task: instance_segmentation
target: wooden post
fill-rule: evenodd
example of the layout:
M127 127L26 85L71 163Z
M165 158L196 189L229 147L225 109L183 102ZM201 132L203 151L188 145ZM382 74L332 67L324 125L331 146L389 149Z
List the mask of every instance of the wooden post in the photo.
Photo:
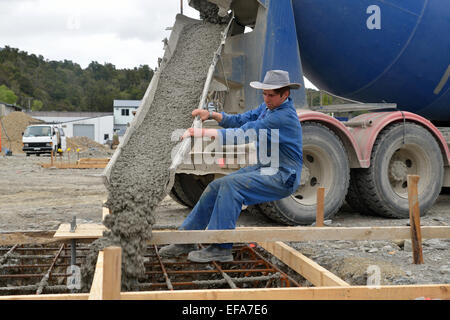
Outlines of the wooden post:
M51 165L53 168L54 163L53 162L53 150L52 148L51 155Z
M421 231L420 222L420 210L418 198L418 182L420 177L416 175L408 175L407 180L408 189L409 209L412 248L413 256L413 264L423 264L422 243Z
M102 292L103 296L103 300L120 300L121 288L121 258L122 252L120 247L109 247L104 249L103 281L103 288Z
M180 0L180 12L183 16L183 0Z
M321 187L319 187L317 191L317 203L316 222L316 227L324 227L324 200L325 188Z

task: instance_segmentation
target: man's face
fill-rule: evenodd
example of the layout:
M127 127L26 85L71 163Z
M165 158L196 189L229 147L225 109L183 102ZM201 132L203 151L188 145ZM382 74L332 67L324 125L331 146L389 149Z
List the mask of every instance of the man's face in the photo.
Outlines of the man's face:
M263 93L264 101L267 107L271 110L272 110L278 107L288 98L289 94L288 92L287 92L281 96L273 90L263 90Z

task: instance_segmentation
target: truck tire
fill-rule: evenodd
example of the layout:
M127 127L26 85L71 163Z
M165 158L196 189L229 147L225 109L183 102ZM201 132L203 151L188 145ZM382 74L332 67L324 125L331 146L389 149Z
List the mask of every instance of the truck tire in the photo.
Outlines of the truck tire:
M270 218L276 221L289 225L309 225L316 221L317 199L317 190L320 186L325 188L325 195L324 218L329 219L333 217L342 205L345 199L349 183L349 163L347 154L341 141L332 131L325 126L317 123L307 122L302 124L303 130L303 167L300 187L289 197L276 201L267 203L259 204L260 209Z
M347 195L346 196L346 201L349 206L358 213L362 215L374 215L369 209L366 203L362 199L360 195L361 190L360 183L362 183L358 179L358 171L362 169L350 169L350 181Z
M358 185L360 189L359 195L370 211L378 215L391 218L409 218L409 208L407 184L407 175L420 175L418 187L420 211L421 215L425 215L437 198L442 188L444 172L443 160L440 148L437 142L430 132L420 125L409 123L398 123L384 129L378 136L373 147L370 168L357 170Z
M179 173L175 175L174 185L169 195L170 195L173 200L180 204L190 208L193 208L198 201L203 192L209 183L214 180L214 175L197 176L195 175Z
M191 208L193 207L193 204L185 194L180 181L179 174L175 174L174 184L169 194L172 199L181 205Z

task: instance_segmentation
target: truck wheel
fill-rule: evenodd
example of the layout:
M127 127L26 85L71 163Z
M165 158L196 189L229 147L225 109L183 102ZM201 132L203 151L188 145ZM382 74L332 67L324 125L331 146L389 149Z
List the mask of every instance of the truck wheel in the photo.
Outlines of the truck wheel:
M175 174L174 184L169 194L172 199L181 205L192 208L193 206L192 202L189 199L185 194L181 185L179 174Z
M349 167L348 156L340 139L329 128L317 123L302 123L303 131L303 163L301 183L296 192L289 197L273 202L260 204L259 206L264 213L270 218L276 221L284 223L288 225L308 225L316 221L317 199L317 190L320 186L325 188L325 195L324 218L328 219L332 218L342 205L345 199L349 183Z
M346 201L349 206L360 214L363 215L372 215L372 212L368 208L364 201L362 199L360 195L361 191L361 187L359 185L360 181L358 179L358 171L362 169L350 169L350 181L347 195L346 196Z
M407 175L420 175L418 187L420 211L423 216L434 203L442 189L444 172L442 155L439 145L429 131L419 125L411 123L398 123L383 130L376 139L371 156L371 166L367 169L358 170L358 176L361 198L371 211L381 216L393 218L409 218L409 208L407 182Z
M214 175L210 175L200 176L179 173L175 175L174 185L170 193L171 198L175 201L180 204L188 207L193 208L198 201L203 192L209 183L214 180Z

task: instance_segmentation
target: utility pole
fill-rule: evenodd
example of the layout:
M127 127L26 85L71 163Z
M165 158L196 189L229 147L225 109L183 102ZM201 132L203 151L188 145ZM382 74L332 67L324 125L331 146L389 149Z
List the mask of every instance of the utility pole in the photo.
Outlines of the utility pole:
M30 97L25 98L28 100L28 111L31 112L32 111L31 108L31 100L34 100L32 99L34 98Z

